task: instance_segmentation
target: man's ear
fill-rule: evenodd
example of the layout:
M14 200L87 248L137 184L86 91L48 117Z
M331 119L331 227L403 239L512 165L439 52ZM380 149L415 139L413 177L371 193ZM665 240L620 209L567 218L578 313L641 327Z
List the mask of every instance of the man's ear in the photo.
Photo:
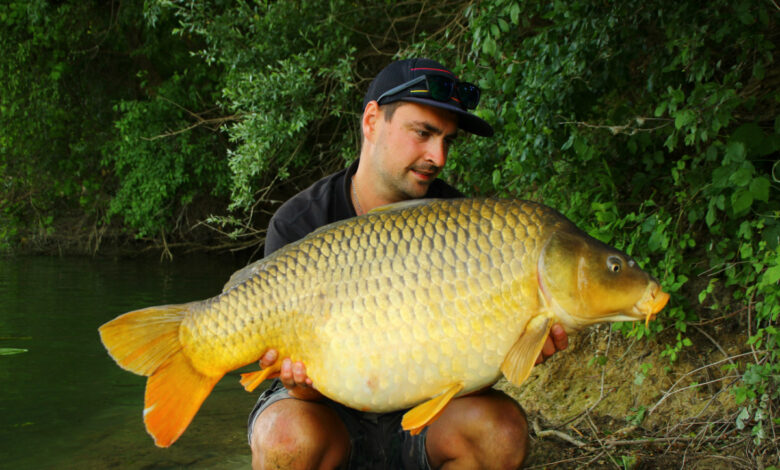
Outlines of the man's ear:
M364 138L372 143L375 139L378 121L380 118L381 111L377 102L375 101L370 101L367 105L363 113L361 125Z

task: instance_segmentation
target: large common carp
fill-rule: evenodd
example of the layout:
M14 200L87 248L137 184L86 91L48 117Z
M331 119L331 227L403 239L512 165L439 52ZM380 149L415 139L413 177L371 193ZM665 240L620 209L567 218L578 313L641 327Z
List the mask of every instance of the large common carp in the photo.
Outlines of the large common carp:
M451 398L483 388L504 376L518 386L527 378L553 323L561 323L569 333L596 322L649 319L666 305L669 295L627 255L588 236L558 212L543 205L521 200L453 199L406 202L388 206L365 215L328 225L262 259L253 275L214 298L186 304L153 307L126 313L100 327L101 340L120 367L148 377L143 421L158 446L167 447L181 435L215 384L228 372L258 360L269 347L277 349L280 357L303 361L316 388L327 397L357 409L380 412L414 407L403 417L403 427L416 433L430 423ZM242 383L249 391L278 369L279 363L265 370L242 375Z

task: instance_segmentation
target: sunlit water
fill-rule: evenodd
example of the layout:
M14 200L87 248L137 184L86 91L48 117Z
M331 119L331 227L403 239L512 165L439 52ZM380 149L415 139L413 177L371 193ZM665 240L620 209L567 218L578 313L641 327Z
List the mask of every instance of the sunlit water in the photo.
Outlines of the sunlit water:
M113 260L41 257L0 259L0 348L25 348L27 353L0 357L0 469L87 468L153 469L176 468L209 468L220 469L249 468L250 458L246 437L246 417L257 395L245 393L238 383L238 372L232 372L217 385L184 435L169 449L157 449L143 427L142 414L145 379L121 369L111 360L99 340L97 329L101 324L124 312L148 306L191 301L216 295L231 273L241 265L228 259L205 257L180 258L161 263L157 260Z

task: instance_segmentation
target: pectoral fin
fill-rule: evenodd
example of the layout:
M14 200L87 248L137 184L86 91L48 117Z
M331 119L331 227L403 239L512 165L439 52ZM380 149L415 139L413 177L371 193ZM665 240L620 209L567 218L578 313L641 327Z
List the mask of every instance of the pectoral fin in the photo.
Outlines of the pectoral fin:
M547 317L540 316L532 319L527 326L525 330L510 349L501 366L501 370L504 375L509 381L518 386L529 376L531 371L548 335L553 323L551 319Z
M441 394L433 398L418 405L407 412L402 419L402 428L409 431L413 435L419 434L424 428L436 420L447 404L455 395L463 389L463 383L456 383L451 386Z
M241 378L240 382L247 392L251 392L265 380L277 376L281 369L281 361L277 360L273 365L261 370L253 372L241 374Z

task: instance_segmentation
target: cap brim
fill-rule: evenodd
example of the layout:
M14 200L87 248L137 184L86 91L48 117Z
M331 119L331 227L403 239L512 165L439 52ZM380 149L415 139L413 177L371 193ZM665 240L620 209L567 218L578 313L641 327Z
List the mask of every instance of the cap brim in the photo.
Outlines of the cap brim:
M468 112L455 105L426 98L410 97L402 97L396 101L405 101L414 102L450 111L458 115L458 127L469 133L481 136L490 137L494 135L494 131L491 125L484 120L475 115Z

